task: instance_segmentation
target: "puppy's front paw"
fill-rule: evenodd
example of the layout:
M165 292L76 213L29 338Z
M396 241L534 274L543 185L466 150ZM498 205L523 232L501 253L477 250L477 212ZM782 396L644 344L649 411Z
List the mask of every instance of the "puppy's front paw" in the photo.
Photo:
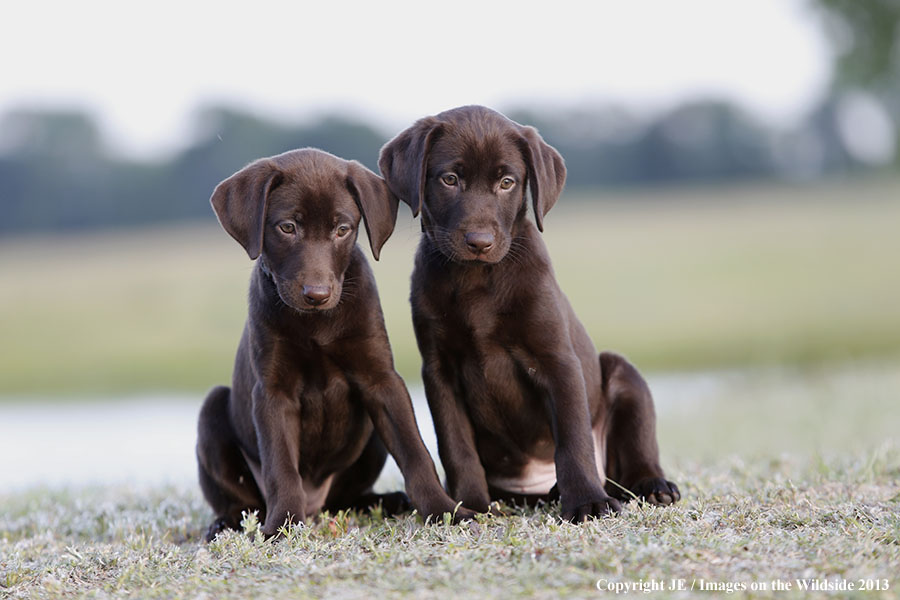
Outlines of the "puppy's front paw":
M295 514L288 511L281 513L281 519L277 518L272 515L268 516L262 528L262 533L267 540L280 535L282 528L289 528L297 526L302 526L305 520L305 515L301 514Z
M457 508L453 514L453 520L454 524L458 524L464 521L474 520L477 513L474 511L461 506Z
M562 499L561 514L561 519L575 523L580 523L585 521L589 518L607 516L621 511L621 503L617 500L605 495L595 499L580 503L576 502L570 505L564 498Z
M462 505L475 512L482 513L486 513L490 511L490 499L472 498L464 498L462 500Z
M632 491L638 498L647 502L650 504L664 506L673 504L681 498L680 490L676 484L662 478L651 478L640 481L632 487Z
M452 523L457 524L466 520L474 520L476 512L458 503L454 502L451 504L441 503L441 505L433 508L420 511L423 518L433 524L444 522L446 515L449 515Z
M458 499L462 502L462 505L479 513L485 513L489 511L491 499L485 485L485 489L476 489L473 485L469 488L457 489L451 491L451 497Z

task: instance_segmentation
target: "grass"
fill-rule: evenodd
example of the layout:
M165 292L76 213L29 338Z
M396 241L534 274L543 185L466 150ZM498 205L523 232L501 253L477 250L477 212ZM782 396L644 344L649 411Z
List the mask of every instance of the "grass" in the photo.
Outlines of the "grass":
M806 186L775 185L630 192L567 193L547 218L545 235L560 282L599 348L619 349L646 371L756 365L810 365L900 354L900 283L898 272L900 205L900 181L894 180L819 183ZM234 352L246 313L246 290L251 264L240 247L219 229L210 213L209 224L155 230L6 239L0 245L0 396L107 394L145 390L201 390L229 381ZM419 361L409 317L408 285L418 228L401 206L401 219L375 270L398 368L407 381L419 380Z
M286 597L392 598L497 597L584 598L615 593L595 589L599 579L602 586L682 580L685 585L747 585L746 597L784 597L772 583L791 584L794 598L798 579L859 584L860 580L890 586L887 590L857 593L808 592L803 597L900 598L900 444L895 431L900 418L900 365L867 363L840 367L725 372L670 394L659 405L659 439L668 476L680 484L684 498L675 508L629 506L622 515L575 526L559 521L557 505L528 509L505 507L503 515L456 527L442 522L425 526L413 515L392 519L354 513L327 514L276 543L262 541L254 518L245 520L245 533L226 533L208 546L199 541L212 516L195 485L155 487L32 488L18 493L0 492L0 597L143 598L231 598ZM382 481L380 487L394 490L400 482ZM673 595L666 591L652 593L653 598Z
M900 495L895 484L900 474L900 448L891 445L873 453L833 460L784 460L755 466L732 458L707 465L684 465L677 474L686 494L683 503L668 509L630 505L622 515L576 526L558 521L556 505L533 510L506 508L504 515L454 527L445 523L422 526L414 516L391 519L348 513L325 515L309 526L293 530L278 543L262 541L255 518L245 519L245 532L223 534L208 546L198 542L207 511L195 492L178 489L96 489L75 493L38 493L1 500L5 510L0 518L0 593L11 598L44 597L246 598L253 597L417 597L588 597L597 594L596 585L681 579L689 589L701 580L723 585L768 586L752 597L774 597L773 583L809 579L853 582L874 581L890 590L858 595L867 598L896 598L900 563ZM831 597L823 592L809 597Z

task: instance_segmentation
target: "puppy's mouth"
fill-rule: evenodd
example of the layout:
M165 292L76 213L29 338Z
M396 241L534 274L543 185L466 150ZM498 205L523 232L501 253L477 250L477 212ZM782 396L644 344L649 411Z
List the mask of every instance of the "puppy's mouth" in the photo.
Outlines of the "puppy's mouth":
M277 287L279 296L284 303L299 312L306 313L324 312L334 309L340 302L343 291L341 284L337 282L329 285L304 285L291 282L278 282Z
M509 249L509 241L489 233L458 231L448 235L434 235L434 240L442 253L454 262L465 263L476 263L497 264L505 258Z
M469 253L469 256L459 256L460 262L475 263L480 263L495 264L501 261L505 255L498 252L494 253Z

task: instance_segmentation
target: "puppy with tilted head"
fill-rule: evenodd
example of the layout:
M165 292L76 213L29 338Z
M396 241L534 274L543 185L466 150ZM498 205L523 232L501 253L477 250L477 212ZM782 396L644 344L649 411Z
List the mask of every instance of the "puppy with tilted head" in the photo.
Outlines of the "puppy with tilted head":
M597 351L555 279L547 249L541 237L545 216L558 200L567 174L562 157L531 127L523 126L486 107L466 106L421 119L385 145L378 165L391 190L420 217L423 232L416 256L411 295L414 328L423 361L422 375L450 495L472 509L486 511L493 500L529 501L559 497L562 517L574 522L620 510L620 502L635 495L655 504L671 504L681 497L676 485L667 480L659 464L653 403L649 388L637 370L620 355ZM526 189L530 192L534 222L528 218ZM599 283L615 285L596 273Z
M435 468L418 431L408 391L395 370L373 275L356 241L362 218L375 259L395 226L398 202L382 179L361 165L314 149L301 149L254 162L217 185L210 201L224 229L257 261L250 282L249 312L235 360L232 387L215 387L206 398L199 417L197 451L201 489L217 516L206 536L211 539L224 528L238 528L244 511L259 510L263 534L274 536L283 524L300 522L321 510L365 509L380 503L387 514L406 510L410 503L424 516L451 512L457 520L473 516L472 512L457 506L440 485ZM371 490L386 460L386 450L393 455L405 479L407 493L377 495Z

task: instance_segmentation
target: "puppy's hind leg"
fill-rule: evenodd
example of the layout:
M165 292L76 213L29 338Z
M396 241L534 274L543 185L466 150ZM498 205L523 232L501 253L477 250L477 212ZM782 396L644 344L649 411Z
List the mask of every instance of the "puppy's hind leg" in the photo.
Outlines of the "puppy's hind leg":
M209 392L200 411L198 426L197 454L200 486L206 499L215 512L216 518L207 531L206 540L211 542L222 529L239 529L243 511L258 510L260 523L265 521L265 503L251 471L240 449L228 412L230 389L220 385Z
M675 484L667 480L659 464L659 452L656 437L656 420L652 397L648 386L636 368L620 355L604 351L599 357L601 368L603 392L608 401L609 413L606 441L606 472L608 478L626 488L636 496L652 504L665 505L672 504L681 498L680 492ZM632 496L608 480L605 489L611 496L624 500L629 500Z
M367 512L381 503L384 516L391 516L409 511L412 507L409 499L405 493L401 491L384 494L373 493L372 489L386 461L387 453L383 443L377 433L373 431L368 442L359 458L348 468L336 476L326 501L325 508L332 512L345 509L351 509Z

